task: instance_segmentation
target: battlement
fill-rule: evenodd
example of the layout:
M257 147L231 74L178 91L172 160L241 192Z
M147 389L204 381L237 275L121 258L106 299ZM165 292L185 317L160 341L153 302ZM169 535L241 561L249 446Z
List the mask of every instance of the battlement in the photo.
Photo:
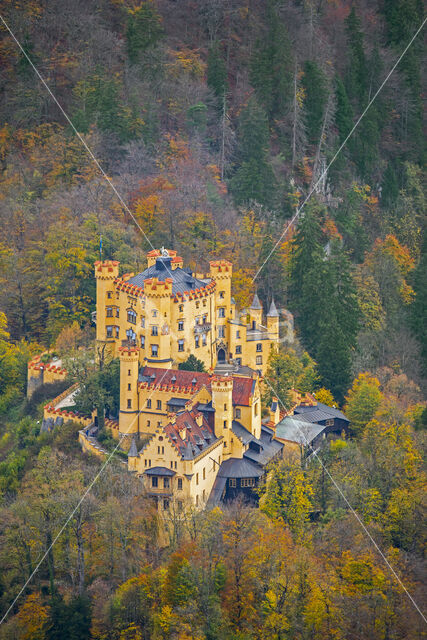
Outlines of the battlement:
M215 261L209 261L210 269L210 276L214 278L231 278L232 274L232 263L227 260L219 260Z
M107 260L103 261L97 261L94 263L95 269L95 277L99 279L109 280L113 280L118 277L119 267L119 262L115 260Z
M118 348L119 353L120 360L131 362L138 359L140 349L136 346L130 345L125 345Z
M232 391L233 387L233 377L217 376L213 376L211 381L211 385L212 391L219 392L228 392Z
M172 294L172 286L173 282L171 278L167 278L163 281L159 280L156 278L149 278L144 281L144 292L146 296L156 297L171 296Z

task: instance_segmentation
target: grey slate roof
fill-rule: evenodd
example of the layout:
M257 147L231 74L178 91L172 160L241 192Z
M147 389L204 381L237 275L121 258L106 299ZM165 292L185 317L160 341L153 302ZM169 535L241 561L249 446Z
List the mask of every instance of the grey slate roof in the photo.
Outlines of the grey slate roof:
M201 280L192 276L191 272L179 267L172 270L171 257L160 257L156 259L155 264L149 267L142 272L130 278L127 282L144 288L144 280L151 278L157 278L163 282L166 278L171 278L173 282L172 287L172 293L175 294L203 287L211 281L209 280Z
M262 309L262 306L259 299L257 294L255 293L250 309L255 309L257 310Z
M305 420L312 422L316 422L320 420L330 419L335 418L343 420L349 423L349 419L339 409L326 405L322 403L318 402L316 406L307 406L299 405L294 409L294 413L299 415L303 414ZM324 417L320 417L320 413L322 413ZM307 416L310 414L310 417ZM316 419L316 415L318 416Z
M313 422L307 421L303 418L299 419L295 416L287 416L276 425L276 437L296 443L305 445L309 444L324 430L324 426Z
M260 467L245 459L230 458L222 463L217 476L224 478L247 478L251 477L258 478L263 475L263 471Z
M242 425L242 424L235 420L232 420L232 431L239 439L245 445L252 441L257 439Z
M217 474L207 502L207 508L216 506L220 503L222 496L224 490L226 485L227 480L226 476L222 477Z
M144 473L145 474L149 476L168 476L172 477L172 476L176 475L176 472L166 467L158 466L157 467L153 467L146 470Z
M131 445L128 452L128 457L137 457L138 455L138 453L136 443L134 438L133 437Z
M267 315L267 317L278 317L279 315L278 311L274 302L274 299L272 299L272 300L269 311Z

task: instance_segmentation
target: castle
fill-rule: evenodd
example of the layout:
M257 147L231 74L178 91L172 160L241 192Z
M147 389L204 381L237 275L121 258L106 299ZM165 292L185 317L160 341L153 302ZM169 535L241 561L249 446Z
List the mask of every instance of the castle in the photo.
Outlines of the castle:
M138 275L130 274L119 276L119 262L107 260L94 263L97 291L96 317L97 352L120 358L120 409L117 436L129 441L128 467L143 478L147 490L166 508L172 495L182 504L188 499L197 505L206 503L225 461L245 461L244 488L256 485L266 463L281 450L281 445L273 440L271 431L261 425L260 375L265 372L270 351L279 342L279 315L273 301L264 322L262 306L256 294L250 308L239 313L231 293L232 264L225 260L210 262L210 271L207 275L191 273L175 251L153 250L147 256L147 269ZM207 372L178 370L178 365L186 360L191 353L202 361ZM142 436L148 441L138 452L136 443ZM237 486L235 476L229 486Z
M209 274L195 274L184 268L182 259L175 252L163 250L150 251L147 256L147 269L139 274L125 274L119 277L119 262L113 261L95 262L95 274L97 287L96 318L96 337L98 348L107 348L114 356L118 357L120 346L126 342L139 347L139 363L164 368L174 366L186 360L191 353L204 363L206 369L214 369L217 364L232 363L239 367L246 366L265 374L270 348L279 341L279 315L273 301L263 324L263 309L256 294L249 310L239 312L231 295L232 264L225 260L211 261Z
M250 308L239 312L231 295L232 264L225 260L211 262L208 275L190 273L174 250L149 252L147 269L138 275L128 274L119 276L119 262L109 260L95 262L97 300L95 313L97 357L118 357L120 361L120 404L118 421L110 418L105 421L105 427L127 451L126 467L141 479L146 492L152 496L160 511L169 510L172 503L178 511L189 504L200 507L245 494L248 499L256 500L254 489L265 474L267 465L287 452L300 455L305 447L318 447L328 433L340 433L348 428L348 420L340 411L317 402L314 396L293 390L293 407L287 412L281 411L277 399L273 399L268 415L262 420L260 385L266 369L269 354L279 341L279 315L273 301L265 320L259 298L255 295ZM84 451L103 456L110 455L97 440L98 430L96 414L82 416L73 409L76 384L45 406L41 431L49 431L69 419L80 424L79 441ZM28 395L43 383L64 379L67 373L58 359L50 361L48 352L34 358L28 365ZM178 364L187 360L191 353L204 363L205 371L180 370Z

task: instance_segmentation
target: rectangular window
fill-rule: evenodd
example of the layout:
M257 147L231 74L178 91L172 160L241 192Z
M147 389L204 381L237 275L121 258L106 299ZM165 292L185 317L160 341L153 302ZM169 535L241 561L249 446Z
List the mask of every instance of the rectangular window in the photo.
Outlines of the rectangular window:
M127 312L127 318L128 322L135 324L136 322L136 312L132 309L128 309Z
M184 329L184 322L183 320L179 320L178 323L178 331L183 331Z
M204 467L203 469L203 478L205 481L206 477L206 472Z
M241 354L242 352L241 347L242 346L238 345L236 347L236 354Z
M178 340L178 351L182 352L183 350L184 352L184 341L185 340L182 339Z
M113 317L113 311L112 307L107 307L106 310L106 316L109 317Z
M163 479L163 487L166 489L168 489L170 485L169 483L169 479L170 478L166 477L164 478Z
M206 306L207 302L206 303L206 299L203 299L203 306Z
M132 403L131 399L128 399L127 402L127 407L128 409L132 408Z
M158 478L153 476L152 479L152 486L153 488L157 488L158 486Z
M116 307L116 318L119 318L120 316L120 312L119 307Z
M158 345L152 345L151 348L151 353L152 357L158 357Z
M258 365L262 365L262 356L256 356L256 364Z
M220 338L224 338L225 336L225 327L223 326L219 326L218 329L218 337Z
M183 508L183 504L182 501L177 501L177 506L178 512L182 512Z
M169 508L169 500L165 498L163 500L163 508L164 510L168 510Z
M118 340L119 336L119 333L120 331L118 326L116 326L115 329L115 336Z
M200 336L195 336L195 348L199 348L200 342Z
M326 419L325 426L333 426L334 424L334 419L328 419L327 421Z
M240 339L240 330L237 330L236 333L236 339Z
M235 413L235 415L236 419L240 419L241 417L241 410L240 408L236 408Z
M229 485L231 488L235 488L236 486L236 479L234 478L230 478L229 481Z
M182 313L184 309L183 305L179 305L179 312Z
M111 298L112 296L112 292L108 291L110 292L107 292L107 298Z
M153 317L157 317L157 310L155 309L152 310L152 315Z
M262 350L262 343L257 343L256 347L256 351L259 352L263 351Z
M224 430L225 429L227 428L227 420L224 420L223 423Z
M177 485L178 490L182 490L183 486L182 478L178 478Z
M236 358L236 364L239 366L243 365L242 364L242 359L240 358Z
M156 408L159 410L161 410L162 406L162 404L161 400L157 400L156 403Z
M218 317L221 318L225 318L225 308L223 307L219 307L218 312Z
M131 383L128 383L128 391L131 391Z
M257 416L258 414L258 405L257 401L254 405L254 415Z
M151 335L153 336L157 336L158 334L158 327L157 325L153 325L151 328Z
M222 300L224 298L225 294L225 292L223 291L221 291L219 292L219 296Z
M242 478L240 481L240 486L243 487L251 487L255 486L255 479L253 478Z
M202 346L206 346L207 342L207 338L206 334L202 334Z
M142 336L140 337L141 347L141 348L145 348L145 338L146 337Z
M106 329L106 334L107 338L111 338L113 334L113 326L107 326Z
M196 477L196 485L200 484L199 483L199 475L197 472Z
M141 328L145 328L145 317L141 317Z

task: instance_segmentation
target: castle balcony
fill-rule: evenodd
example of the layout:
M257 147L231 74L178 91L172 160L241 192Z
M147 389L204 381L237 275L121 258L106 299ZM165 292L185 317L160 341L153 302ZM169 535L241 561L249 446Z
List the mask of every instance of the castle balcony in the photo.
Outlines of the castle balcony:
M211 329L211 323L205 322L201 324L195 324L194 328L194 332L197 336L197 334L201 334L209 332Z
M124 347L133 347L137 346L137 342L136 339L124 339L126 340L121 340L121 346Z

